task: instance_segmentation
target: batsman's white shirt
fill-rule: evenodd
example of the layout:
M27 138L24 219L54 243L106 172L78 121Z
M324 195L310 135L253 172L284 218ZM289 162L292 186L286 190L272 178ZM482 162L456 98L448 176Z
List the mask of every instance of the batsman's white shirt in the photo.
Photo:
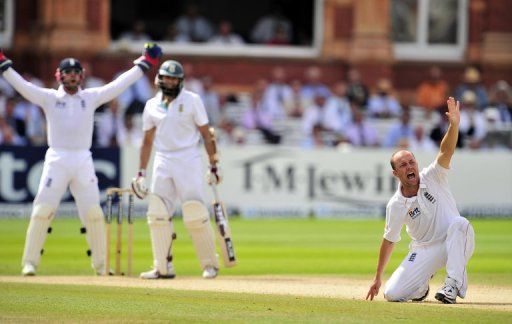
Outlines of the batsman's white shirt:
M162 93L158 94L147 102L143 114L143 130L147 131L156 127L154 142L155 154L151 187L151 191L164 200L170 215L174 213L177 201L198 200L204 202L204 169L201 152L199 145L201 136L198 127L208 124L208 117L200 96L188 90L182 89L178 97L168 104L162 101Z
M38 192L33 204L44 203L49 204L56 208L67 187L69 186L77 204L80 216L82 220L90 207L99 204L99 193L91 154L89 150L91 146L94 121L94 112L101 105L113 99L144 74L139 67L135 66L108 84L101 87L79 90L74 96L65 92L61 85L58 90L39 87L23 79L14 69L10 68L3 73L3 77L24 97L35 104L41 106L46 116L48 132L48 142L49 148L46 154L44 166Z
M384 238L389 241L394 242L400 241L400 231L405 223L407 232L412 239L411 246L421 246L443 241L446 237L447 232L450 225L457 217L461 217L457 209L455 200L449 189L447 174L448 170L439 165L436 160L420 172L420 187L417 196L408 198L402 195L399 184L397 191L387 204L386 215L386 224Z

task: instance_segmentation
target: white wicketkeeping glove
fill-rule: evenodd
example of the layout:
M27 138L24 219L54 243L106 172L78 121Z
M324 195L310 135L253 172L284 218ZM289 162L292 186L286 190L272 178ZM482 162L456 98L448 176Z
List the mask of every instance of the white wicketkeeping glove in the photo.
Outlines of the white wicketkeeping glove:
M132 181L131 185L134 193L139 199L143 199L147 196L148 192L148 189L146 183L145 172L143 171L139 171L137 175Z
M218 185L222 180L222 172L219 166L217 165L210 165L206 174L207 181L209 185L216 184L214 185Z

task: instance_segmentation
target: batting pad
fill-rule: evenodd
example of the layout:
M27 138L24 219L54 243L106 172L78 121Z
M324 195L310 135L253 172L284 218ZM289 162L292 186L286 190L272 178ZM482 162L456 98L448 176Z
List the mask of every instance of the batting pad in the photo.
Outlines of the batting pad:
M55 210L49 205L34 205L28 229L27 230L24 252L22 260L22 266L29 263L36 267L39 263L43 246L52 220L53 219Z
M147 217L149 228L150 230L155 269L162 275L167 275L168 269L167 265L168 261L168 257L171 253L171 249L173 229L173 225L164 203L159 197L153 194L149 194L149 199Z
M209 214L204 204L199 201L186 201L182 206L184 224L190 235L194 244L198 258L203 269L207 266L212 266L218 269L219 267L218 261L215 248L214 233L210 223Z
M92 266L96 271L98 273L108 273L109 270L105 268L106 247L105 236L105 227L103 211L99 205L95 205L88 210L85 218L86 236L91 252Z

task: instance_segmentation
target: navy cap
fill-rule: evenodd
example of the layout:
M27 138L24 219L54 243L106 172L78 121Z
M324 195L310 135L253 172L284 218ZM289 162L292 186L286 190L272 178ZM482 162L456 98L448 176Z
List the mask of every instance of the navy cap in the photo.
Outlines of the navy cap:
M83 69L80 62L77 59L73 58L66 58L62 60L59 65L59 69L60 71L70 69L79 69L81 72Z

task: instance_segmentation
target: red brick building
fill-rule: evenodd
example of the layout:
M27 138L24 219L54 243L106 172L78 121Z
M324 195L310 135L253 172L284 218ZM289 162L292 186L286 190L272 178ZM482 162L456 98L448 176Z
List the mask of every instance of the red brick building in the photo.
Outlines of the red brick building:
M394 0L310 0L314 9L314 38L310 47L303 48L267 49L263 46L250 47L237 51L211 49L200 45L181 47L161 41L166 57L175 52L174 58L194 64L195 73L201 75L211 75L220 89L245 89L250 87L257 78L269 76L274 65L284 65L289 71L290 77L302 78L305 67L315 64L322 67L327 84L344 78L348 68L354 66L359 68L368 84L373 86L378 78L385 76L391 78L405 100L426 74L427 69L434 63L443 67L445 77L452 87L460 81L463 69L468 65L475 65L481 70L484 82L488 85L503 78L512 84L512 24L508 0L454 0L448 1L456 6L454 13L458 40L446 51L442 48L436 52L435 46L422 47L420 43L404 46L396 41L395 31L402 32L405 25L420 39L425 31L425 22L431 23L437 9L429 6L427 16L423 19L426 6L442 2L431 0L409 1L418 15L411 29L410 19L412 15L399 15L402 8L396 8ZM111 20L115 1L101 0L21 0L4 2L13 5L12 14L14 18L12 38L9 46L5 46L7 55L13 58L17 69L30 71L49 83L60 58L64 56L72 56L92 62L96 75L108 79L125 66L128 59L133 59L140 50L140 44L123 44L111 40ZM126 8L136 8L133 1L125 1ZM396 25L395 12L402 25ZM428 29L443 26L428 24Z

